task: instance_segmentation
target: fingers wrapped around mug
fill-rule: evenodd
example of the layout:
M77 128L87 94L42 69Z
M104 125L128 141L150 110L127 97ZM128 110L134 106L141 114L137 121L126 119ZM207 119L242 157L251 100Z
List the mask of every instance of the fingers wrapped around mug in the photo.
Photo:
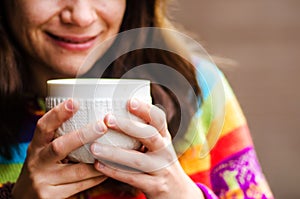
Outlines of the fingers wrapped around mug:
M70 99L58 105L46 113L38 122L34 137L30 145L29 150L29 154L35 151L39 151L42 160L41 163L54 162L59 161L65 158L69 153L83 145L89 143L102 136L107 130L107 128L103 121L98 121L94 123L89 124L82 128L66 134L55 139L55 132L62 124L73 116L79 107L79 104Z
M41 147L49 143L53 140L55 132L55 130L59 128L63 123L69 119L77 112L79 108L79 104L71 99L68 99L47 112L44 116L39 119L37 123L35 133L33 139L31 143L32 147Z
M158 107L151 104L146 103L138 99L134 98L130 100L129 100L127 104L127 108L131 113L144 120L144 121L152 126L158 130L161 135L162 136L171 139L171 137L168 131L166 117L166 115L164 111Z
M73 116L78 109L79 106L71 100L68 100L61 103L46 113L38 122L33 139L29 146L26 159L18 179L14 186L13 194L14 198L51 198L54 196L57 198L67 198L79 192L92 187L104 181L107 177L95 169L93 165L81 163L75 164L61 164L60 160L64 159L71 151L102 136L106 132L107 128L103 121L92 123L83 128L68 133L55 139L55 132L59 126Z
M95 140L103 136L107 129L106 125L101 121L100 121L93 123L89 124L83 128L80 129L66 134L57 138L50 143L43 151L42 157L44 157L45 161L49 162L50 161L59 161L63 159L71 152L82 146Z
M105 145L97 143L93 143L91 147L91 151L97 159L104 162L106 161L115 163L129 167L141 172L149 173L157 171L169 165L178 159L175 154L167 127L166 118L164 112L157 107L134 99L134 102L129 101L128 106L129 111L143 120L144 122L133 120L126 118L119 117L109 114L104 119L105 124L110 128L119 132L123 133L140 141L148 150L145 152L134 150L130 150L112 146ZM115 165L109 165L113 167Z

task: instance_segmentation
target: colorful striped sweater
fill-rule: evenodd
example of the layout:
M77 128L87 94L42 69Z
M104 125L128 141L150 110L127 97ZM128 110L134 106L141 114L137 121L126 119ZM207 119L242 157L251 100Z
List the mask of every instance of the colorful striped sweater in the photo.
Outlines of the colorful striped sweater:
M178 154L179 160L184 170L203 192L206 198L256 198L269 199L273 197L259 164L247 124L238 102L234 95L223 74L217 69L215 65L203 60L196 60L199 84L203 94L203 102L201 107L192 119L184 138L175 142L174 146ZM30 112L22 128L22 138L17 146L12 147L13 156L13 160L7 160L0 156L0 189L6 182L15 182L19 174L26 156L26 151L33 134L36 122L44 113L39 110L35 110ZM141 199L146 197L142 193L135 197L117 197L112 194L113 190L104 190L101 185L76 195L71 198L108 199L112 199L116 198L125 199Z

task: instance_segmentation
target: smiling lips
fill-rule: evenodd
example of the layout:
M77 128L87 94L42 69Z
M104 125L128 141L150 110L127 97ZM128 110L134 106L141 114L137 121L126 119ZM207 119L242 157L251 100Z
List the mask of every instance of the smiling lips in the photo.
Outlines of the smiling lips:
M70 36L59 36L49 33L47 33L47 34L55 44L59 46L68 50L75 51L84 51L89 49L92 47L96 40L97 36L91 36L93 37L87 36L82 37Z

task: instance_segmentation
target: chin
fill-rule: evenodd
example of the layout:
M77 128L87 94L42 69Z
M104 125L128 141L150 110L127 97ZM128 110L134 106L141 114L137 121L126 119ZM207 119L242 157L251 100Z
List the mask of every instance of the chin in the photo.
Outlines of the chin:
M58 56L56 60L53 60L52 65L50 61L49 67L57 73L63 75L75 77L80 76L86 73L92 66L93 65L87 64L86 63L85 58L87 57L83 56L71 56L67 58L69 59L64 59L59 57Z
M85 74L89 69L90 68L84 67L78 67L70 66L68 67L62 66L59 67L60 69L56 70L58 74L60 74L61 76L70 77L68 78L75 77L73 78L78 77L79 77ZM64 69L61 69L62 67Z

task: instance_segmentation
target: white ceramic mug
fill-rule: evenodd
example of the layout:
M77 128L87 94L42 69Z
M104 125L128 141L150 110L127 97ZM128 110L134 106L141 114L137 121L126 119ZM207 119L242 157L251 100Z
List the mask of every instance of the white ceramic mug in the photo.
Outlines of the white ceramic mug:
M46 108L49 110L67 99L71 98L79 102L79 110L73 117L64 123L57 131L57 135L60 136L78 129L85 127L87 124L102 120L107 113L111 113L115 115L129 118L135 120L141 121L140 119L127 112L126 105L129 99L133 98L137 98L151 104L150 85L150 80L128 79L102 79L104 78L96 79L85 79L77 78L75 79L59 79L47 81L48 91L48 95L46 99ZM110 130L100 138L95 141L97 142L112 145L128 149L136 149L140 147L140 143L136 140L125 135L112 130ZM74 161L89 163L94 163L94 158L91 154L88 144L74 151L69 154L69 158Z

